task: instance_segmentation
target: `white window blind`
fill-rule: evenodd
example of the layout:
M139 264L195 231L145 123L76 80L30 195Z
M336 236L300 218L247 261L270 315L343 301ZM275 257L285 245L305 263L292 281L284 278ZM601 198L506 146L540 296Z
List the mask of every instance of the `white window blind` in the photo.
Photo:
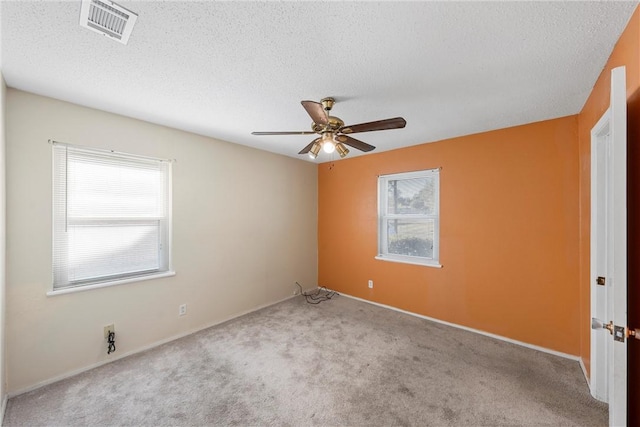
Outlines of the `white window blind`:
M167 161L60 144L53 144L53 181L53 290L88 285L156 274L170 270L171 205L171 163Z
M379 250L377 258L387 260L428 265L439 266L439 169L431 169L422 171L387 175L379 177L378 190L379 194Z

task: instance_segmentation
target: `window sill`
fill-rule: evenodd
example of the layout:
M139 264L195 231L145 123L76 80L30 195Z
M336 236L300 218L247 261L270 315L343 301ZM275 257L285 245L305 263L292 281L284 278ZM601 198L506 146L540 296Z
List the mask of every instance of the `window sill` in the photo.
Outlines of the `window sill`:
M385 261L400 263L430 267L435 268L442 268L443 266L436 261L426 260L412 259L396 257L385 256L381 255L377 255L374 259Z
M48 291L46 296L54 296L85 291L129 283L154 279L175 276L176 274L174 270L165 272L153 274L125 279L97 283L95 284L71 287L55 290Z

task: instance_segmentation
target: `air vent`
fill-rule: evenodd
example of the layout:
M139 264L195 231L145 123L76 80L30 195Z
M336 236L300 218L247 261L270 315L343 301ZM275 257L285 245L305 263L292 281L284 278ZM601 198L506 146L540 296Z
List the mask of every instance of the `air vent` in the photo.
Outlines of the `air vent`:
M80 19L80 25L95 32L105 35L126 45L137 18L136 14L119 5L108 0L82 0Z

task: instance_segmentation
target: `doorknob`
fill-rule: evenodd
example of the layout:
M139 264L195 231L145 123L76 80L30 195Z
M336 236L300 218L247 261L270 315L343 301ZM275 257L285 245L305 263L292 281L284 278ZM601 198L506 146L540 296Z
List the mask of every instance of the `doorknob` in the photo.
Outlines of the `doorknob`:
M633 329L620 326L615 326L612 320L608 323L604 323L600 320L596 318L592 318L591 328L595 330L598 329L607 329L611 335L614 335L614 340L616 341L625 342L625 338L634 338L640 341L640 329L638 328Z
M592 322L591 327L593 329L598 329L602 328L607 329L610 333L612 336L614 332L614 326L613 321L609 321L611 322L605 324L604 322L596 318L592 318Z

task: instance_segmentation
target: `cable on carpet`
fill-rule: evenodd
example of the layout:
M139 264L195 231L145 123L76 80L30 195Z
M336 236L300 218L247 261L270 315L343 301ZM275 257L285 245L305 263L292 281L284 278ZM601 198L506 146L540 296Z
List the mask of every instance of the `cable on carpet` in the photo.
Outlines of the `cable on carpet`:
M340 294L336 293L338 292L328 290L327 288L323 286L318 288L315 292L304 292L302 287L297 281L296 284L300 289L300 294L305 297L307 303L316 305L321 302L329 300L335 296Z

